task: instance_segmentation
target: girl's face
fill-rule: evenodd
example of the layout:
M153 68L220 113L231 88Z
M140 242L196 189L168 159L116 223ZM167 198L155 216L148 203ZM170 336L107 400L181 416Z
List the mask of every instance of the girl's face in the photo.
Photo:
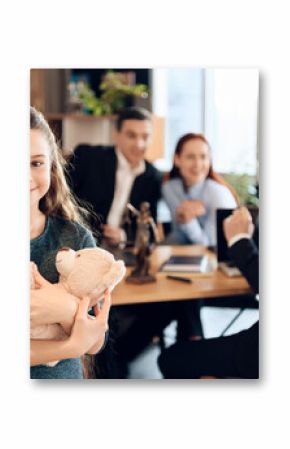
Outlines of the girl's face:
M182 177L185 181L186 185L189 186L199 183L205 180L208 175L210 167L210 161L209 148L207 144L200 139L192 139L183 144L180 155L175 155L174 160L175 164L179 169L180 173Z
M37 130L30 130L30 204L34 209L35 205L38 209L40 199L48 192L50 185L50 172L51 168L50 157L50 148L48 143L44 135L41 131Z

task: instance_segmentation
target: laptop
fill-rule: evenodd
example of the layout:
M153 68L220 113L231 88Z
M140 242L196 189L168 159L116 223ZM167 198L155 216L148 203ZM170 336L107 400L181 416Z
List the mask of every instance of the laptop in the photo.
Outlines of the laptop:
M216 209L216 218L217 240L217 253L218 267L222 271L227 275L231 277L236 276L240 276L241 274L240 270L238 269L230 258L227 243L224 235L223 228L223 220L230 215L231 215L234 209ZM258 216L259 211L257 207L248 206L248 209L252 216L252 220L257 230ZM253 237L255 241L255 233Z

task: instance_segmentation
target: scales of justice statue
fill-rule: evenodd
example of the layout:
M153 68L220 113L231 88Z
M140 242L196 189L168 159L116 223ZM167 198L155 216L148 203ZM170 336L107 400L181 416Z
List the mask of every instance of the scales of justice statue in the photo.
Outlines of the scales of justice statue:
M150 256L154 247L159 241L158 229L150 213L150 204L147 202L142 202L140 206L140 211L130 204L127 204L127 210L131 212L136 218L137 228L133 251L136 256L136 263L130 275L126 278L126 282L136 284L142 284L156 281L156 277L150 273ZM150 243L151 229L153 234L153 243Z

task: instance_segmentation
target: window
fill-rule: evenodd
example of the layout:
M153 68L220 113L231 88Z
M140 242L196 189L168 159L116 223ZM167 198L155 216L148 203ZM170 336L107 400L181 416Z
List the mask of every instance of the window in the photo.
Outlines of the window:
M223 173L231 173L256 175L258 167L257 160L257 133L258 111L258 71L254 69L209 69L187 68L153 69L153 113L166 117L164 160L156 164L161 168L167 170L171 168L174 150L178 139L184 134L190 132L203 133L209 141L212 149L213 164L216 171Z
M257 135L258 113L258 71L254 69L207 69L205 72L205 123L204 132L210 143L212 148L213 164L217 172L256 175L258 167L257 156Z

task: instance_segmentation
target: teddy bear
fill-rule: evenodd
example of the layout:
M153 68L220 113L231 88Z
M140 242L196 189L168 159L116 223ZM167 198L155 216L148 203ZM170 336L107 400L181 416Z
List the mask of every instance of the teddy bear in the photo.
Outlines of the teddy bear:
M56 290L56 296L60 288L64 289L71 294L80 300L85 296L90 297L90 304L97 304L103 299L106 288L111 292L117 284L121 281L125 274L126 270L123 260L116 261L111 253L101 248L87 248L76 251L70 248L65 247L60 249L57 253L55 262L56 268L60 276L58 283L52 285ZM59 323L31 327L30 334L32 339L48 339L61 340L67 338L71 328L65 329ZM31 289L36 288L35 280L33 274L34 269L32 265L31 274ZM59 361L55 361L47 364L47 366L55 366Z

